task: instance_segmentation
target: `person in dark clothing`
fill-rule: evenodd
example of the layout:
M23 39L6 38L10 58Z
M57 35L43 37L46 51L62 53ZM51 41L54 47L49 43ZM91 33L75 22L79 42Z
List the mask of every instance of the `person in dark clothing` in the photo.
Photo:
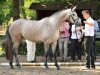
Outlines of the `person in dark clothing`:
M73 26L72 24L71 33L72 31L71 36L71 61L75 61L76 59L76 55L79 62L80 60L81 62L81 44L82 32L79 30L77 30L78 26L76 29L75 23Z

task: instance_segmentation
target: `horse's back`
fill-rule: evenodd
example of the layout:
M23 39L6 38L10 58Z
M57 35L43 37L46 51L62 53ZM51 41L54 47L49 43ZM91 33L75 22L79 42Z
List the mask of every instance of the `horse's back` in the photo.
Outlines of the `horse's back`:
M21 39L22 37L31 41L33 41L35 37L35 35L39 35L36 32L39 31L39 28L41 28L41 26L40 24L39 21L35 21L35 20L19 19L15 21L11 25L9 29L9 31L12 37L12 38L16 38L17 37L17 39ZM34 36L34 38L30 38ZM40 26L40 27L39 27ZM40 34L39 34L40 35Z
M54 35L55 31L51 24L53 23L49 23L49 19L48 18L44 18L44 19L37 21L33 20L19 19L13 22L10 27L9 30L10 33L12 38L13 38L18 41L19 41L23 38L22 37L25 39L30 40L28 41L39 42L43 42L48 40L49 41L54 41L55 39L55 33Z

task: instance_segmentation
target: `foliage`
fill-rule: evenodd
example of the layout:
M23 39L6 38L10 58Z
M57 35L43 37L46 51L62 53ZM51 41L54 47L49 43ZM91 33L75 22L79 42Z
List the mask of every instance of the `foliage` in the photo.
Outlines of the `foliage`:
M8 25L9 21L11 21L10 23L12 23L12 20L13 14L12 16L13 10L12 12L13 8L13 5L12 0L0 0L0 11L1 9L0 14L0 25L4 25L4 24ZM32 2L36 2L36 0L23 0L24 2L24 6L20 5L20 14L21 18L23 18L22 14L23 15L22 11L24 11L22 9L26 10L25 11L26 18L31 19L32 18L36 18L36 12L32 10L29 10L29 6L30 6Z
M0 3L0 11L1 9L0 14L0 25L4 23L8 23L8 22L10 19L12 15L12 0L1 0Z
M43 55L44 54L44 46L43 43L38 43L36 44L36 54L37 56ZM19 51L18 52L19 54L26 55L27 54L26 42L23 42L20 44L20 46L19 46ZM96 41L96 49L97 49L97 55L100 55L100 41ZM4 56L5 53L4 53L4 48L3 47L0 47L0 56ZM82 45L82 53L84 55L84 46ZM5 36L0 36L0 39L2 39L3 40L5 38ZM71 47L69 46L69 53L71 49ZM59 49L57 44L57 51L60 52L58 51ZM2 41L3 42L3 41ZM69 54L70 54L70 53Z
M37 44L36 45L36 55L39 56L44 54L44 48L43 43L39 43ZM20 44L19 50L19 54L21 54L26 55L27 51L26 44L27 43L23 42ZM97 50L96 48L97 52L97 55L100 55L100 41L96 41L96 46ZM82 55L86 54L84 52L84 47L82 43ZM71 46L69 44L69 50L68 54L70 55ZM57 52L59 55L59 49L57 44Z
M44 48L43 43L37 43L36 46L36 55L39 55L37 56L42 55L44 54ZM19 47L19 52L17 53L25 55L27 54L26 42L22 42Z
M100 41L96 41L96 51L97 55L100 55Z
M27 45L26 47L26 42L22 42L19 47L19 49L18 53L21 54L26 55L27 51L27 47L26 49Z
M0 58L2 55L3 57L5 53L3 48L1 46L0 49Z
M100 19L100 6L99 8L100 4L100 1L98 1L97 6L98 4L98 8L97 9L93 11L93 14L95 18Z
M3 44L2 44L4 40L5 36L4 35L0 35L0 46L1 44L0 49L0 57L5 55L4 48Z
M62 2L60 1L65 2L69 2L74 3L81 2L85 2L94 1L92 0L21 0L19 1L24 1L24 5L21 5L20 3L20 17L23 18L32 19L30 18L35 19L36 19L36 12L34 10L30 10L29 7L33 2L37 2L35 3L40 2L49 2L47 3L54 2ZM10 23L12 23L12 22L11 18L12 20L12 9L13 11L12 4L12 0L0 0L0 11L1 9L0 14L0 25L6 24L7 26L9 23L9 21L11 21ZM98 18L100 19L100 14L99 16L100 10L94 10L94 11L93 15ZM98 1L98 6L100 6L100 1ZM25 11L25 13L22 12Z
M43 43L37 43L36 46L37 51L36 49L36 55L44 55L44 47Z
M45 2L49 2L47 3L54 2L69 2L73 3L82 2L80 1L84 2L88 2L93 0L38 0L35 2L42 2L40 3Z
M0 35L0 40L3 40L5 37L5 35Z
M20 4L20 10L22 10L22 11L20 11L20 14L22 19L23 18L23 15L25 15L24 17L26 17L27 19L30 19L33 18L33 19L36 18L36 13L35 10L31 10L29 9L30 5L34 2L36 2L36 0L24 0L24 5L22 5ZM25 12L24 14L22 12L23 10L22 9L24 9Z

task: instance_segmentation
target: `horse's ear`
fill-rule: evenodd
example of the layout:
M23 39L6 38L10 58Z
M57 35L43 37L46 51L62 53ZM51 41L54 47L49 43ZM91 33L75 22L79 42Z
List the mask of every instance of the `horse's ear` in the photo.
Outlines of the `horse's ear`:
M75 10L77 6L75 6L71 9L74 10Z

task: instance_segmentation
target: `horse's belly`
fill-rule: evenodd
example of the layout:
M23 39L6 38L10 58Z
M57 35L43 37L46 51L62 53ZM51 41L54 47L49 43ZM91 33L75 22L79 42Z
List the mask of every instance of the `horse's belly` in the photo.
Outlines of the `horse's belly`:
M57 34L58 35L54 35L50 37L50 38L45 41L50 43L53 42L54 42L58 40L59 35Z
M25 35L27 34L24 35L24 34L21 36L25 37L23 38L33 42L37 43L45 41L40 37L35 35L33 36L29 34Z

